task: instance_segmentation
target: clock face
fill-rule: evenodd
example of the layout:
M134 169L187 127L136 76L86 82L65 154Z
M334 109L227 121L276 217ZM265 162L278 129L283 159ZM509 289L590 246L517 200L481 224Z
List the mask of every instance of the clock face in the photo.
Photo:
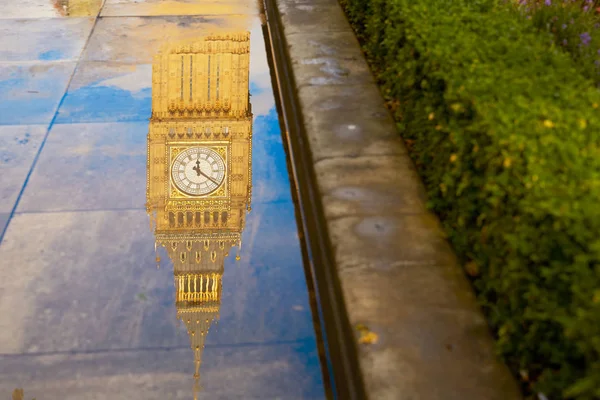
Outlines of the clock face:
M188 195L199 196L207 195L218 189L224 181L226 174L226 166L222 157L215 151L211 149L203 147L192 147L181 152L175 159L172 165L171 173L173 182L177 188Z

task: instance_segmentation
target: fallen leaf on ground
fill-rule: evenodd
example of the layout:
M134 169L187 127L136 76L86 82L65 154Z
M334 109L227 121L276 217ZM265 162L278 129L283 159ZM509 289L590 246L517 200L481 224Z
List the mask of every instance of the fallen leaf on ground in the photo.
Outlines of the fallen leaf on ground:
M369 330L369 328L364 325L360 324L359 323L356 327L360 334L358 341L361 344L373 344L377 343L378 339L378 335L375 333Z

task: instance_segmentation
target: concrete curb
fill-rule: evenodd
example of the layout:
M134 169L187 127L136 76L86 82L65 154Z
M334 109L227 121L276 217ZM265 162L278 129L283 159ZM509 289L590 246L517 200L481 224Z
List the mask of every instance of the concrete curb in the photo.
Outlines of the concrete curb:
M424 188L381 96L350 25L336 0L276 0L290 57L301 109L336 266L349 319L355 331L360 366L369 399L509 400L522 398L516 382L504 364L499 362L493 350L493 342L486 322L476 303L474 293L445 238L437 218L426 209Z

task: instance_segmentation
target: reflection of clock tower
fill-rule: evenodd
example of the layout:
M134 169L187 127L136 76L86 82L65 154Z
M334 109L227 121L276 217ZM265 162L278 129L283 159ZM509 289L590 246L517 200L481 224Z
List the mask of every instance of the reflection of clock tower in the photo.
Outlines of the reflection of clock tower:
M249 32L209 36L191 42L168 46L155 57L152 74L152 115L150 120L148 138L147 210L152 218L157 245L165 247L174 265L177 316L187 327L195 362L195 377L198 378L205 337L212 321L218 317L221 298L224 260L233 246L241 247L241 233L244 227L246 214L250 209L251 177L252 114L249 99Z
M100 8L102 4L102 0L54 0L54 5L62 16L76 17L95 16Z

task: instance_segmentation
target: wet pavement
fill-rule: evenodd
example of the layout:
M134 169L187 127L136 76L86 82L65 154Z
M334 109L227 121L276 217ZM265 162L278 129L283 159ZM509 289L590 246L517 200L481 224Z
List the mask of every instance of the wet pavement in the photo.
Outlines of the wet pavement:
M257 5L254 1L146 0L25 0L1 5L0 32L0 396L27 399L323 399L325 395L288 174Z

